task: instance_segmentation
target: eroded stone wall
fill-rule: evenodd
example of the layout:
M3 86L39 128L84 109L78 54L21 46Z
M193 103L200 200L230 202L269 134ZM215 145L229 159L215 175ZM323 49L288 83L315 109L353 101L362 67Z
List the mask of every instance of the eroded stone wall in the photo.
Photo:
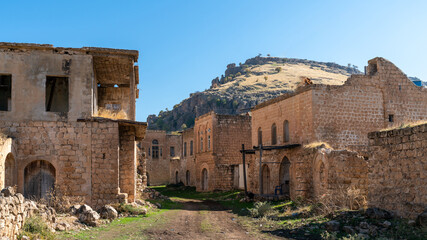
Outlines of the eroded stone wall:
M335 150L328 148L320 147L310 148L299 147L292 149L286 149L267 151L263 151L262 168L268 167L268 178L266 178L266 171L262 173L263 194L274 194L276 186L280 186L285 184L282 178L287 175L289 176L289 195L291 199L295 199L299 197L315 199L325 194L344 194L350 188L360 190L362 195L367 195L367 180L368 168L366 159L355 152L344 150ZM249 191L256 193L260 193L259 182L259 150L256 155L252 155L251 166L249 174ZM290 163L288 173L282 172L288 170L282 166L288 162ZM282 187L283 194L286 194L284 187Z
M387 209L393 211L402 216L407 217L414 218L424 210L427 206L427 124L416 126L415 127L378 132L373 132L369 134L369 150L372 155L369 160L369 190L368 199L369 205Z
M26 219L34 214L37 209L37 207L35 203L24 198L22 194L18 193L13 195L5 196L2 193L0 196L0 209L2 210L0 213L0 237L6 239L16 239L19 232L23 226Z
M57 189L68 195L84 198L87 203L98 206L117 201L117 197L119 193L119 128L117 122L47 122L32 121L17 123L0 121L0 131L17 140L14 143L16 169L18 192L24 193L25 182L24 173L26 166L33 162L41 160L46 161L54 167L56 175L55 177Z

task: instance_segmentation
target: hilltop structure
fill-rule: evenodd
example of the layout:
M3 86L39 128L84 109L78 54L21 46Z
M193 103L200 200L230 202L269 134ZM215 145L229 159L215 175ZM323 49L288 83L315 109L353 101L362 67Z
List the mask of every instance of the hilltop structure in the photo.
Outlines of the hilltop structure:
M87 47L81 48L58 48L51 45L4 43L0 43L0 133L4 136L0 143L0 187L17 185L17 190L27 197L44 198L53 190L58 194L82 197L90 205L99 207L107 203L133 201L136 196L136 142L144 137L147 124L135 121L135 101L138 96L138 51ZM102 111L106 111L113 116L120 113L122 119L115 119L98 117Z

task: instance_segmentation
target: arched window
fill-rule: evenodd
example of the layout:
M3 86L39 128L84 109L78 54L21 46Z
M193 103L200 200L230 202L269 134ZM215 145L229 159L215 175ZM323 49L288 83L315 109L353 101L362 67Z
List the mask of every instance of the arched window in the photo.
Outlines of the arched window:
M271 143L272 145L276 145L277 143L277 128L275 123L274 123L271 128Z
M159 158L159 151L158 140L154 139L152 142L152 158Z
M211 146L211 139L209 134L208 139L208 150L210 150Z
M261 145L262 143L262 131L261 127L259 128L258 129L258 145Z
M288 120L285 120L283 126L283 136L284 142L288 142L290 141L289 134L289 124Z

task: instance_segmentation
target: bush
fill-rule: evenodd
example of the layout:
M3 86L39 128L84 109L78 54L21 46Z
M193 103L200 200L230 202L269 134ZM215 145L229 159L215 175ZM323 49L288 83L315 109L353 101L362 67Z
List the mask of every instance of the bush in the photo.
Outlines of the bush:
M116 208L119 213L122 213L130 215L144 215L147 213L147 209L143 207L134 206L130 204L121 204L117 206L112 206Z
M281 72L282 68L280 67L276 67L275 70L277 72Z
M252 217L262 217L266 216L272 212L273 210L273 209L270 203L266 202L257 202L256 204L255 202L254 208L247 209Z
M21 239L24 235L29 237L31 239L45 239L49 240L51 239L55 239L54 235L51 231L46 222L39 216L33 216L27 219L26 219L23 227L23 231L18 238Z

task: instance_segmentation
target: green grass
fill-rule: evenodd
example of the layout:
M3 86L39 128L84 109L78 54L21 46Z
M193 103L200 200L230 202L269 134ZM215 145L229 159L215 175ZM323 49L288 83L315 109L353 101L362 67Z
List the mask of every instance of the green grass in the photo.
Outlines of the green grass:
M26 220L23 228L23 232L18 236L19 240L22 236L26 236L31 238L29 239L46 239L48 240L55 239L54 235L50 230L48 226L43 219L39 216L34 216L27 219Z
M164 210L160 210L158 211L150 212L144 216L136 216L128 217L117 219L106 225L81 231L76 231L62 232L57 234L56 237L58 239L80 239L84 240L95 239L101 239L105 240L112 239L144 239L143 232L142 230L149 228L152 225L161 223L165 221L160 215L166 211Z

